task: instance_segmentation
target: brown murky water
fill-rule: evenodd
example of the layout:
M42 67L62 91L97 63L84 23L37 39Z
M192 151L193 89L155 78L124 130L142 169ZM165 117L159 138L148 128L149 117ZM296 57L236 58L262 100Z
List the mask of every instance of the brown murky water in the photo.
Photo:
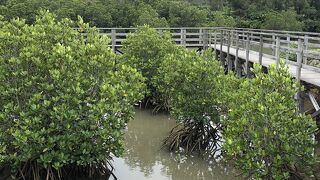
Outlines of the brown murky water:
M163 139L167 136L171 129L175 125L175 121L167 115L152 115L150 111L146 110L137 110L135 117L128 125L125 137L125 144L126 152L123 158L115 158L113 164L115 168L115 174L119 180L223 180L240 179L233 168L229 167L221 162L219 163L195 156L187 156L189 157L168 152L166 149L161 149Z

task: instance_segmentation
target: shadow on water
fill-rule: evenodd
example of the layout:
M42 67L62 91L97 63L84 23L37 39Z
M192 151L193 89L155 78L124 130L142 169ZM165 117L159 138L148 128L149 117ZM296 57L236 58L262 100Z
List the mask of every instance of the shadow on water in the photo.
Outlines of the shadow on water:
M187 156L189 157L168 152L166 149L160 149L164 138L168 135L170 131L175 125L175 121L169 118L169 116L164 114L154 116L149 110L137 110L136 113L135 119L128 124L128 128L125 135L125 144L126 152L123 158L115 158L113 164L115 168L115 174L119 180L143 180L145 179L160 180L220 180L237 179L235 170L223 163L213 162L207 159L194 156Z

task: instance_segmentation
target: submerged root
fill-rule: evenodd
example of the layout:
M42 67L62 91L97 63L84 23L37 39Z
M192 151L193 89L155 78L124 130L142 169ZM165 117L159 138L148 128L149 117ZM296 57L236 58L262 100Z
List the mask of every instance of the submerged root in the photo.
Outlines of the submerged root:
M179 151L182 147L186 153L197 152L201 153L205 151L210 152L214 154L221 149L221 135L219 134L220 126L213 127L209 124L190 122L186 124L181 123L172 129L168 137L164 141L164 146L168 148L171 151Z
M140 102L139 107L141 109L152 109L152 113L155 114L159 113L160 112L169 112L169 104L168 99L162 96L155 97L151 97L147 96Z
M30 162L23 163L17 171L17 173L12 175L15 179L24 180L63 180L61 179L71 180L81 178L91 178L93 179L97 177L104 177L104 179L109 179L110 176L113 176L114 179L117 179L113 172L114 168L109 161L93 165L83 166L79 166L75 164L64 166L60 169L56 169L50 166L45 168L41 166L35 161L28 161Z

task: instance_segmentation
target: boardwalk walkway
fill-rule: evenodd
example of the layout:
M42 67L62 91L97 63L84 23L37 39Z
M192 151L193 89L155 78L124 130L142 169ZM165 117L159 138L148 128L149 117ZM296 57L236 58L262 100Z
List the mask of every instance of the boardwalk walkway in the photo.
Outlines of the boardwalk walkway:
M309 69L302 67L301 70L301 75L300 79L305 82L309 83L316 86L320 87L320 71L315 68L314 69L310 68ZM271 57L272 56L262 56L262 66L267 67L268 67L272 64L276 64L276 59ZM259 63L259 52L250 50L249 55L249 61L253 63ZM293 64L288 64L289 68L289 71L293 77L296 77L299 70L298 66L297 66L292 63ZM242 48L239 48L238 53L238 58L246 60L246 50ZM229 54L235 57L237 54L237 49L234 47L230 47ZM228 51L228 46L223 45L222 48L222 52L227 53ZM221 46L220 44L216 44L216 51L220 51ZM211 48L214 48L214 45L210 45Z

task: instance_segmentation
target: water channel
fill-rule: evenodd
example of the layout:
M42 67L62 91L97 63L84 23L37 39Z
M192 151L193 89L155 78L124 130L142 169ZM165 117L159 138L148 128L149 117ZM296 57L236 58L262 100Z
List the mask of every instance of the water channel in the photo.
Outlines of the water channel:
M236 175L238 174L232 167L228 167L224 162L215 162L206 158L195 156L187 156L171 153L165 149L161 149L162 141L168 134L175 125L175 121L165 114L156 115L152 115L151 111L145 110L137 110L135 117L128 125L128 128L125 134L125 145L126 151L124 157L120 158L115 158L113 164L115 169L114 174L117 176L118 180L222 180L241 179Z

